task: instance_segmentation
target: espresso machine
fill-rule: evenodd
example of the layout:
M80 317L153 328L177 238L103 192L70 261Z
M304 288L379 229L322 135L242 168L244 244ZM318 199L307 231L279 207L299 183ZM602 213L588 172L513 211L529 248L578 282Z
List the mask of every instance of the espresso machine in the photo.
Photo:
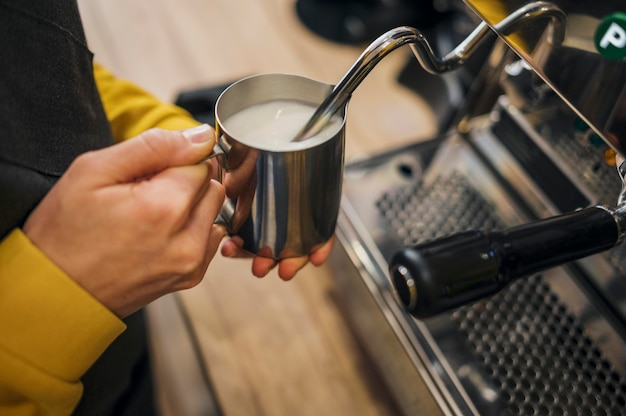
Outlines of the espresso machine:
M622 243L626 230L624 181L626 142L626 2L613 0L532 2L524 0L465 0L464 5L472 19L488 28L487 51L451 124L437 137L346 165L341 208L336 232L339 243L331 258L345 314L403 415L423 414L425 401L434 402L443 415L626 415L626 247ZM530 19L524 11L540 11Z

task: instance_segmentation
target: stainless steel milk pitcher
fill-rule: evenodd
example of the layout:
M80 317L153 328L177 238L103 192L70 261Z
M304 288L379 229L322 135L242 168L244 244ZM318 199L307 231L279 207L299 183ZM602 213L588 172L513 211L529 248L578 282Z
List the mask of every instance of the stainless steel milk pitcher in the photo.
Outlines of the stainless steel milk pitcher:
M220 215L220 221L225 224L231 236L239 236L243 241L243 249L256 255L280 259L307 255L327 241L334 235L341 197L344 160L346 106L337 113L342 120L340 129L326 141L294 150L269 150L252 145L249 139L245 144L231 133L224 123L230 116L250 106L274 100L296 100L316 106L331 92L331 85L295 75L283 74L261 74L242 79L229 86L220 96L215 106L216 131L218 142L215 153L225 171L224 180L227 190L227 200ZM230 177L237 178L236 184L228 187Z

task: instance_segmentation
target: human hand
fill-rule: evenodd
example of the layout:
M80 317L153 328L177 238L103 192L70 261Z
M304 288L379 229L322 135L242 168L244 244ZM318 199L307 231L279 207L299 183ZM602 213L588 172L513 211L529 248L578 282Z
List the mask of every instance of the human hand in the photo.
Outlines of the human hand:
M23 229L29 239L69 276L118 316L125 317L166 293L192 287L200 282L225 233L223 227L213 224L223 203L225 192L221 184L213 179L216 173L214 164L201 161L212 151L216 135L211 127L204 125L197 128L179 132L153 129L123 143L79 156L27 219Z
M270 257L263 257L261 251L259 256L254 256L252 263L252 273L258 277L265 277L274 267L278 266L278 274L281 279L287 281L292 279L297 273L300 270L309 263L318 266L322 265L327 259L331 252L335 241L335 236L334 236L308 256L294 257L288 258L278 261ZM226 257L235 258L248 258L253 256L241 249L243 242L239 237L235 236L228 240L222 245L221 254Z

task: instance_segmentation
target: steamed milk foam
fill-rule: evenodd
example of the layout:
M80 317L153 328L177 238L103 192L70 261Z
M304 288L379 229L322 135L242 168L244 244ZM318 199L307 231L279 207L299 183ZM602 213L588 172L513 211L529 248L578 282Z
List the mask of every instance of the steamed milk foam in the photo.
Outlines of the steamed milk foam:
M335 115L319 134L297 143L292 140L313 114L316 108L310 104L294 100L274 100L250 106L228 117L222 124L229 134L242 143L262 150L279 151L289 151L310 148L333 137L342 126L342 118Z

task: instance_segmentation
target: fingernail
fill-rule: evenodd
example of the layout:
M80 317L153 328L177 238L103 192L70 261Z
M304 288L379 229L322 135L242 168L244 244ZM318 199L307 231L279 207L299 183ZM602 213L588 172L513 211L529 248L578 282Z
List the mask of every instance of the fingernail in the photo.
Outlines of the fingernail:
M195 144L202 144L208 142L211 138L211 127L207 124L203 124L193 128L187 129L182 132L184 136L190 143Z

